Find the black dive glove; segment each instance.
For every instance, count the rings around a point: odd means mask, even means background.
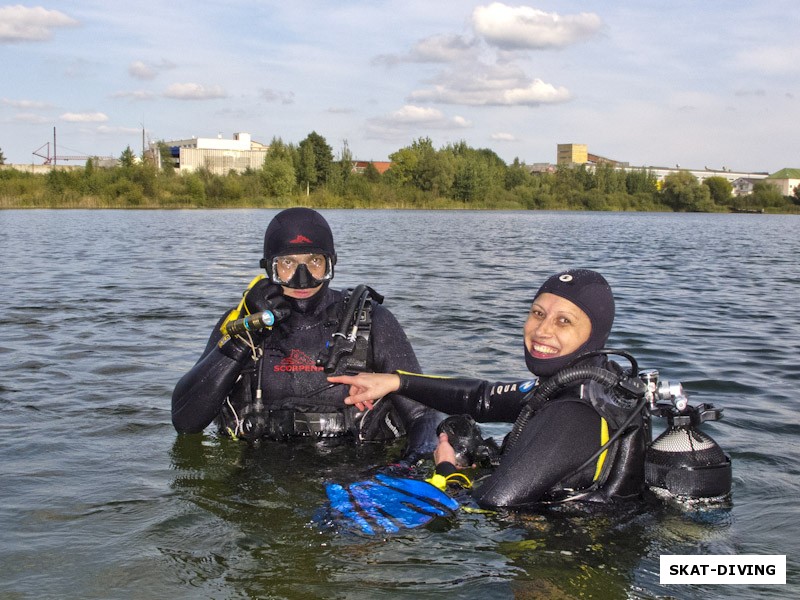
[[[274,318],[273,326],[287,319],[291,312],[291,306],[288,300],[283,295],[282,287],[263,278],[245,292],[242,313],[241,317],[267,311],[271,312]],[[260,346],[264,339],[269,333],[269,329],[252,329],[240,335],[234,335],[220,347],[222,353],[238,362],[245,362],[252,353],[254,348]],[[249,346],[251,340],[253,347]]]
[[[268,310],[273,313],[275,320],[275,324],[285,320],[291,314],[291,306],[289,302],[285,297],[281,286],[270,282],[266,279],[262,279],[246,292],[244,296],[246,313],[253,314]]]

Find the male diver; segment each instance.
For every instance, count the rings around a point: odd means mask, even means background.
[[[371,411],[362,412],[344,404],[348,388],[327,383],[326,375],[365,371],[392,372],[397,370],[419,372],[420,366],[404,331],[392,313],[381,305],[382,297],[364,285],[349,294],[329,288],[337,260],[331,228],[320,214],[308,208],[291,208],[276,214],[265,231],[262,266],[267,273],[252,282],[238,307],[220,318],[199,361],[177,382],[172,399],[172,422],[178,433],[198,433],[215,421],[220,432],[255,442],[263,437],[286,441],[301,438],[349,438],[356,442],[387,442],[407,434],[408,442],[402,458],[412,464],[436,447],[436,427],[442,415],[400,394],[390,394]]]

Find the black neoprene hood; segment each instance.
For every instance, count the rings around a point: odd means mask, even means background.
[[[535,295],[534,299],[544,293],[550,293],[566,299],[578,306],[589,317],[592,327],[590,337],[586,344],[588,350],[596,350],[601,348],[605,345],[611,330],[615,314],[615,304],[611,288],[603,276],[594,271],[586,269],[573,269],[551,276],[540,288]]]
[[[269,270],[273,257],[292,254],[322,254],[330,257],[332,264],[336,264],[336,256],[332,232],[326,220],[317,212],[311,209],[300,207],[283,210],[272,219],[266,230],[264,241],[264,256],[261,262],[261,267]]]
[[[604,347],[609,337],[615,314],[615,304],[612,290],[603,276],[594,271],[586,269],[573,269],[551,276],[539,289],[534,296],[534,300],[544,293],[550,293],[570,301],[581,309],[588,317],[591,323],[590,338],[575,351],[567,355],[545,359],[533,357],[524,343],[524,351],[526,365],[531,372],[540,377],[550,377],[584,352],[598,350]]]

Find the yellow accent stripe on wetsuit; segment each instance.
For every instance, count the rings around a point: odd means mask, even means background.
[[[608,422],[603,418],[601,417],[600,446],[602,446],[608,442],[609,437]],[[601,474],[603,466],[608,451],[606,448],[600,455],[597,462],[597,465],[593,481],[598,480]]]
[[[445,376],[431,375],[414,373],[400,370],[394,372],[399,375],[405,375],[424,378],[437,379],[453,379],[453,377]]]

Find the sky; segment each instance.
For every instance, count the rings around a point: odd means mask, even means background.
[[[491,149],[507,162],[555,163],[558,143],[586,144],[590,153],[640,166],[724,169],[746,172],[774,172],[785,167],[800,168],[800,14],[796,0],[719,0],[476,2],[469,0],[391,0],[318,2],[305,0],[134,1],[76,0],[27,4],[0,4],[0,147],[8,163],[41,164],[55,133],[58,156],[118,156],[129,146],[138,154],[145,142],[250,133],[254,140],[268,144],[274,137],[296,145],[313,131],[324,137],[337,158],[346,146],[355,159],[382,161],[420,138],[430,138],[436,149],[464,141],[470,147]]]

